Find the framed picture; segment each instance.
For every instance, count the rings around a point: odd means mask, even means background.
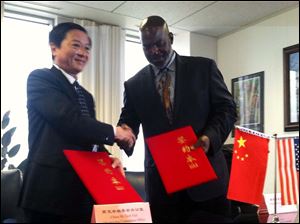
[[[237,114],[238,116],[236,124],[237,125],[254,130],[262,132],[264,131],[264,71],[244,76],[232,79],[232,92],[237,108]],[[234,134],[232,132],[232,137]]]
[[[284,131],[295,131],[299,130],[299,44],[298,44],[283,49],[283,63],[284,73]]]

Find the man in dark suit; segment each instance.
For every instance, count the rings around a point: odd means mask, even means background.
[[[173,35],[168,29],[166,22],[160,16],[151,16],[143,20],[140,28],[142,45],[146,57],[150,64],[142,69],[133,77],[125,82],[124,104],[118,125],[131,128],[137,136],[140,124],[142,123],[144,138],[164,133],[184,126],[191,125],[199,139],[195,146],[202,146],[218,177],[217,180],[168,195],[165,190],[161,179],[147,145],[145,143],[145,182],[147,199],[150,203],[152,215],[155,222],[199,222],[204,211],[225,216],[230,216],[230,203],[226,198],[228,179],[228,172],[225,159],[221,147],[232,129],[236,120],[236,110],[234,101],[225,84],[223,78],[214,61],[208,58],[196,57],[182,57],[172,50]],[[165,90],[161,79],[169,80],[167,90]],[[130,156],[134,148],[124,148],[125,152]],[[167,74],[168,78],[162,78]]]
[[[34,71],[29,75],[27,85],[27,103],[29,123],[29,147],[28,162],[24,178],[19,204],[24,209],[25,217],[25,222],[79,222],[86,223],[90,222],[93,200],[75,172],[63,154],[63,149],[74,149],[88,151],[105,151],[103,144],[112,145],[116,142],[124,144],[129,147],[135,143],[135,136],[130,131],[95,120],[93,96],[77,83],[77,74],[81,72],[89,59],[89,52],[91,45],[91,41],[85,29],[76,23],[61,23],[54,27],[49,35],[49,39],[54,65],[51,69],[39,69]],[[112,167],[120,169],[123,173],[121,162],[116,158],[112,158]]]

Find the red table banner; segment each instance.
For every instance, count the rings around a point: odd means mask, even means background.
[[[64,150],[65,155],[89,192],[92,196],[97,204],[111,204],[122,203],[139,202],[143,202],[142,198],[139,195],[126,179],[121,173],[120,170],[111,166],[112,160],[106,152],[93,152],[74,150]]]
[[[217,179],[215,172],[206,156],[206,155],[202,148],[193,149],[193,144],[197,143],[197,138],[191,126],[185,127],[155,136],[147,138],[146,140],[163,182],[167,192],[172,193],[187,188],[204,183]]]

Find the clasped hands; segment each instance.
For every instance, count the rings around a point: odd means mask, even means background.
[[[122,126],[117,126],[116,129],[115,142],[116,140],[117,145],[121,148],[125,150],[132,148],[134,146],[136,139],[136,138],[131,128],[125,124],[120,125]]]

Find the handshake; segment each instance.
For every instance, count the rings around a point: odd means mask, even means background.
[[[136,139],[136,138],[131,128],[125,124],[120,125],[122,126],[117,126],[116,129],[115,141],[120,148],[126,150],[128,150],[134,146]]]

